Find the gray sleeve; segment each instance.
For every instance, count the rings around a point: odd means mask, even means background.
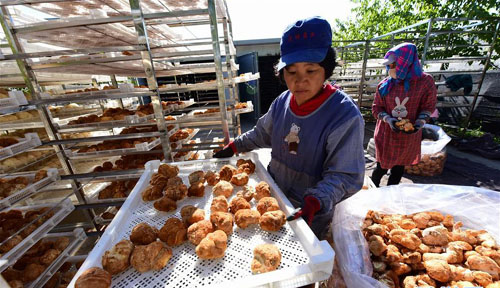
[[[321,204],[321,209],[319,213],[325,213],[334,208],[335,204],[346,198],[351,196],[362,188],[365,170],[365,165],[363,144],[364,124],[363,119],[361,115],[357,115],[336,129],[329,136],[327,142],[327,156],[324,165],[323,179],[314,186],[306,191],[304,196],[313,196],[320,200]]]
[[[266,114],[259,118],[254,128],[241,135],[234,140],[235,145],[238,152],[246,152],[251,151],[257,148],[271,148],[271,139],[273,124],[273,111],[275,104],[274,100],[270,108]]]

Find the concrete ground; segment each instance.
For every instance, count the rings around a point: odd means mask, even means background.
[[[471,153],[462,152],[450,145],[446,146],[447,156],[442,175],[432,176],[433,177],[410,175],[405,173],[400,183],[446,184],[451,185],[461,185],[479,187],[500,191],[500,161],[488,159]],[[369,139],[373,137],[374,127],[374,123],[366,123],[365,128],[365,150]],[[366,174],[370,176],[375,168],[377,163],[373,157],[367,155],[366,170]],[[388,178],[386,174],[381,181],[381,186],[385,186]]]

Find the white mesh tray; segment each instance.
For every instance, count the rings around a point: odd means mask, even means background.
[[[22,174],[17,174],[14,176],[2,177],[6,179],[14,178],[20,176],[29,178],[30,183],[28,186],[1,200],[0,201],[0,211],[7,208],[12,206],[13,204],[26,198],[40,191],[44,187],[51,183],[56,182],[59,178],[59,174],[58,170],[54,168],[49,168],[51,169],[47,169],[47,177],[44,178],[34,183],[32,183],[35,177],[36,173]]]
[[[193,151],[189,151],[188,154],[185,155],[180,157],[176,157],[174,156],[178,153],[177,152],[173,152],[174,161],[187,161],[196,153],[198,153],[198,159],[194,159],[194,160],[205,159],[201,157],[203,156],[206,151],[203,151],[199,149],[195,150],[193,148]],[[183,149],[184,148],[188,149],[190,147],[185,147],[185,143],[186,144],[191,140],[187,140],[178,147],[179,149]],[[200,139],[198,138],[194,140],[196,144],[197,143],[200,143]],[[191,139],[193,138],[191,137],[190,137]]]
[[[61,203],[56,205],[56,208],[52,211],[54,211],[54,215],[43,223],[35,230],[12,249],[0,257],[0,272],[7,268],[9,266],[14,264],[17,259],[18,259],[32,246],[45,235],[61,221],[75,209],[70,199],[68,198]],[[13,208],[17,210],[26,211],[40,209],[46,207],[54,207],[54,204],[42,204],[40,205],[34,205],[26,207]]]
[[[89,91],[79,92],[64,94],[60,94],[52,96],[51,98],[55,98],[55,100],[64,100],[67,98],[72,98],[76,96],[80,97],[87,96],[101,96],[108,95],[113,96],[114,94],[131,92],[130,93],[144,92],[148,92],[150,90],[146,88],[133,88],[131,89],[127,86],[122,87],[124,88],[108,89],[101,90],[95,91]],[[136,97],[134,96],[129,96],[132,97]]]
[[[170,112],[173,111],[186,108],[194,104],[195,104],[195,100],[192,98],[191,98],[188,100],[182,101],[182,104],[171,104],[166,106],[169,107]],[[167,110],[164,110],[164,112],[167,112]]]
[[[260,78],[260,73],[257,73],[253,74],[250,72],[249,72],[233,78],[233,81],[236,83],[242,83],[251,81],[256,80]]]
[[[134,148],[115,149],[90,152],[78,153],[77,151],[73,151],[69,149],[64,150],[66,156],[71,159],[75,159],[92,157],[105,156],[124,155],[129,153],[145,151],[149,151],[160,144],[162,139],[158,138],[150,142],[145,142],[136,144]]]
[[[14,108],[18,108],[21,105],[27,105],[28,103],[24,94],[22,91],[8,91],[9,97],[0,99],[0,113],[7,111]]]
[[[208,117],[215,117],[220,115],[220,113],[218,112],[199,114],[195,114],[193,113],[200,112],[204,112],[208,110],[206,109],[199,109],[191,111],[187,115],[187,117],[193,119]],[[243,109],[236,109],[234,113],[239,114],[248,113],[253,111],[253,104],[251,101],[247,101],[247,107]],[[230,113],[233,112],[229,110],[226,112]]]
[[[163,85],[159,89],[160,92],[180,92],[202,90],[217,90],[217,82],[214,80],[211,81],[209,81],[191,84],[182,83],[176,84],[169,84]],[[241,83],[259,79],[260,77],[260,73],[256,73],[254,74],[250,73],[246,73],[240,76],[234,77],[232,82],[237,83]],[[232,83],[227,79],[224,79],[224,86],[228,86]]]
[[[187,242],[173,249],[173,255],[165,268],[159,271],[140,273],[131,267],[113,278],[112,287],[234,287],[273,287],[296,287],[327,279],[332,272],[334,253],[330,245],[325,241],[319,241],[304,221],[300,219],[289,223],[277,232],[265,232],[257,226],[242,229],[235,227],[233,232],[228,238],[228,246],[224,258],[216,260],[200,260],[195,253],[195,246]],[[189,197],[179,201],[177,211],[168,213],[156,211],[153,207],[153,202],[142,202],[141,193],[147,186],[152,175],[160,164],[159,160],[146,163],[146,170],[124,204],[73,279],[69,286],[74,288],[74,283],[80,274],[88,268],[101,265],[101,255],[122,239],[128,239],[132,228],[140,222],[146,222],[161,229],[167,218],[175,216],[180,218],[180,209],[186,205],[195,205],[206,210],[206,219],[209,218],[210,204],[212,200],[211,186],[206,186],[204,198]],[[282,261],[278,270],[253,276],[250,269],[254,246],[263,243],[272,243],[278,246],[282,255]],[[282,210],[288,215],[293,211],[293,207],[276,185],[254,153],[249,153],[250,158],[256,165],[256,172],[252,175],[249,183],[254,185],[262,179],[271,185],[273,197],[276,197]],[[211,159],[186,162],[174,162],[180,169],[180,176],[186,184],[189,173],[199,169],[208,170],[217,170],[229,161]],[[237,158],[231,158],[230,163],[234,165]],[[235,187],[234,195],[242,187]],[[255,207],[255,200],[251,205]]]
[[[30,288],[42,287],[59,269],[64,263],[67,258],[73,254],[78,247],[87,237],[82,228],[77,228],[72,232],[56,233],[48,234],[42,238],[47,240],[54,239],[61,237],[69,237],[70,241],[69,245],[65,249],[45,270],[39,277],[30,283],[27,284],[23,287]]]
[[[102,113],[102,109],[99,107],[91,107],[85,108],[87,107],[83,107],[79,108],[69,109],[62,108],[61,110],[57,110],[57,112],[52,112],[54,118],[68,118],[72,117],[85,115],[98,113]]]
[[[111,198],[99,199],[98,197],[100,192],[110,185],[112,181],[108,182],[104,182],[90,183],[88,184],[88,188],[85,188],[85,197],[87,201],[87,203],[91,204],[92,203],[103,203],[113,201],[123,201],[127,198]],[[131,174],[132,175],[128,175],[126,179],[122,178],[123,181],[138,179],[140,177],[135,177]],[[131,194],[130,190],[127,194]],[[123,178],[126,175],[122,175]]]
[[[24,119],[20,119],[13,121],[4,122],[0,122],[0,130],[23,129],[38,128],[42,128],[46,127],[44,125],[41,121],[39,117],[33,117],[35,118]]]
[[[109,202],[109,200],[124,200],[123,198],[119,198],[99,199],[98,197],[100,192],[105,189],[105,188],[111,184],[110,182],[99,182],[97,183],[89,183],[89,187],[85,189],[85,197],[88,203],[92,203]]]
[[[76,169],[78,173],[91,173],[96,166],[101,166],[104,162],[108,161],[112,163],[121,158],[118,156],[104,156],[100,158],[98,158],[76,159],[72,160],[72,166]]]
[[[115,120],[99,122],[94,122],[78,124],[63,124],[63,122],[69,123],[69,121],[61,121],[61,123],[55,123],[54,126],[59,130],[78,129],[90,127],[102,127],[107,128],[112,127],[129,126],[129,124],[135,124],[139,123],[146,122],[154,118],[154,114],[141,117],[134,115],[125,116],[123,120]],[[139,120],[139,118],[148,118],[143,120]]]
[[[186,155],[178,157],[175,157],[175,152],[174,155],[174,161],[188,161],[188,158],[189,160],[191,156],[192,157],[195,152],[193,151],[189,151]]]
[[[26,133],[25,138],[21,138],[18,143],[9,146],[4,148],[0,149],[0,160],[2,160],[20,153],[32,148],[39,146],[42,144],[40,139],[37,133]]]
[[[171,144],[175,143],[176,144],[176,148],[174,149],[178,149],[182,148],[183,144],[184,144],[191,140],[200,130],[199,128],[195,128],[192,133],[189,134],[188,137],[175,142],[171,142]],[[169,137],[174,134],[177,130],[175,130],[174,133],[170,133]],[[173,131],[172,129],[171,131]]]
[[[128,2],[126,2],[115,0],[107,0],[109,1],[93,2],[83,2],[76,5],[70,2],[53,2],[53,5],[48,6],[43,3],[35,3],[30,5],[39,9],[44,8],[43,11],[52,15],[56,15],[60,18],[79,17],[86,16],[91,17],[93,10],[96,10],[104,12],[109,16],[126,15],[130,15],[130,6]],[[181,2],[174,0],[163,1],[155,0],[140,1],[143,6],[144,13],[162,12],[165,10],[165,6],[177,10],[207,9],[207,2],[200,0],[189,0]],[[216,1],[217,14],[219,18],[227,15],[225,8],[224,3],[220,1]],[[189,16],[180,16],[184,19],[189,18]],[[162,29],[159,31],[163,32],[167,29]]]
[[[68,119],[54,124],[58,130],[79,129],[90,127],[103,127],[107,128],[111,127],[130,126],[130,124],[141,124],[149,122],[155,120],[155,114],[150,114],[142,117],[140,117],[137,115],[131,115],[127,116],[122,120],[115,120],[100,122],[96,122],[77,124],[66,124],[69,123]],[[184,101],[184,103],[180,105],[171,105],[167,106],[167,109],[163,110],[163,113],[166,114],[170,113],[176,110],[185,108],[195,103],[193,98],[188,101]],[[93,93],[91,92],[84,92],[87,93]],[[105,91],[110,91],[109,89]]]

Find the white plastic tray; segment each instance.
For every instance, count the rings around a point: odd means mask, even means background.
[[[100,203],[114,201],[123,201],[127,198],[113,198],[99,199],[98,197],[100,192],[110,185],[112,181],[108,181],[110,182],[106,182],[88,183],[89,187],[85,189],[85,197],[87,201],[87,203],[91,204],[94,203]],[[126,179],[122,178],[123,181],[138,179],[139,177],[136,178],[132,176],[127,175]],[[129,194],[132,192],[130,191],[127,193]],[[120,175],[123,177],[126,175]]]
[[[0,272],[7,268],[9,266],[13,265],[17,259],[18,259],[32,246],[45,235],[61,221],[75,209],[69,197],[60,204],[56,204],[56,208],[54,210],[54,215],[43,223],[34,231],[24,239],[12,249],[0,257]],[[26,211],[40,209],[46,207],[54,207],[54,204],[42,204],[40,205],[34,205],[27,207],[19,207],[13,208],[17,210]]]
[[[162,85],[159,89],[160,92],[181,92],[186,91],[207,90],[212,90],[217,88],[215,80],[211,82],[205,82],[189,84],[184,83],[176,84],[170,84]]]
[[[55,127],[59,130],[63,130],[83,128],[90,127],[102,127],[106,128],[111,127],[127,126],[130,124],[135,124],[145,122],[154,118],[154,114],[141,117],[134,115],[125,116],[123,120],[114,120],[99,122],[94,122],[78,124],[62,124],[64,122],[69,123],[69,121],[61,121],[61,124],[55,123]],[[139,120],[139,118],[147,118],[149,119]]]
[[[1,200],[0,201],[0,211],[7,208],[12,206],[13,204],[18,202],[40,191],[44,187],[51,183],[56,182],[59,178],[59,171],[55,168],[47,169],[47,177],[44,178],[34,183],[29,184],[28,186]],[[2,177],[6,179],[14,178],[19,176],[26,177],[32,182],[34,179],[36,173],[30,173],[28,174],[17,174],[14,176]]]
[[[42,238],[48,240],[57,238],[62,237],[66,237],[70,238],[70,243],[65,249],[45,270],[39,277],[30,283],[24,285],[24,287],[29,288],[42,287],[59,269],[64,263],[67,258],[73,254],[78,247],[78,245],[84,241],[87,237],[82,228],[77,228],[72,232],[56,233],[48,234]]]
[[[208,117],[212,117],[216,116],[220,114],[219,112],[208,113],[202,114],[193,114],[196,112],[204,112],[208,110],[206,109],[199,109],[191,111],[187,115],[187,117],[192,119]],[[253,111],[253,105],[251,101],[247,101],[247,108],[241,109],[236,109],[234,113],[239,114],[248,113]],[[226,112],[230,113],[233,111],[229,110]]]
[[[174,248],[172,257],[164,269],[154,272],[139,273],[131,267],[113,278],[112,287],[236,287],[296,287],[327,279],[331,273],[333,266],[334,253],[330,245],[325,241],[319,241],[304,221],[301,219],[287,223],[279,232],[265,232],[257,226],[242,229],[235,227],[233,232],[228,238],[228,246],[224,258],[216,260],[200,260],[195,253],[195,246],[188,242]],[[212,197],[211,186],[206,186],[204,198],[185,198],[177,203],[178,207],[175,212],[159,212],[153,208],[153,202],[142,202],[141,193],[147,186],[152,175],[160,164],[159,160],[146,163],[146,170],[124,204],[73,279],[68,287],[73,287],[76,280],[83,271],[94,266],[101,267],[101,255],[122,239],[128,239],[132,228],[140,222],[146,222],[161,229],[167,218],[175,216],[180,218],[180,209],[186,205],[194,205],[204,209],[208,220]],[[253,255],[253,247],[263,243],[272,243],[278,246],[282,255],[282,261],[278,270],[264,274],[252,275],[250,265]],[[256,165],[256,172],[251,176],[250,183],[254,185],[262,179],[271,185],[273,197],[276,197],[282,210],[288,215],[293,211],[293,207],[258,160],[256,154],[250,152],[248,156]],[[189,173],[199,169],[208,170],[217,170],[229,162],[219,159],[169,163],[180,167],[180,176],[186,184]],[[230,163],[234,165],[237,159],[232,157]],[[242,188],[236,186],[233,195]],[[257,205],[252,200],[252,206]]]
[[[173,107],[173,110],[177,110],[186,108],[194,104],[195,102],[196,101],[192,98],[188,99],[190,100],[184,100],[182,104],[176,104],[166,106],[168,107]]]
[[[195,160],[203,159],[205,158],[201,158],[205,151],[199,150],[199,149],[197,150],[189,151],[188,154],[185,155],[181,157],[175,157],[175,155],[179,152],[173,152],[174,161],[188,161],[191,156],[196,153],[200,154],[199,155],[199,158]],[[185,148],[184,145],[188,143],[193,137],[189,137],[192,138],[188,140],[181,144],[178,148],[180,149]],[[193,140],[197,143],[201,142],[200,141],[198,137],[197,139]],[[188,148],[187,146],[186,148]]]
[[[72,159],[87,158],[92,157],[105,156],[124,155],[129,153],[145,151],[149,151],[160,144],[162,139],[158,138],[150,142],[145,142],[136,144],[134,148],[115,149],[90,152],[79,153],[75,151],[68,149],[64,150],[66,156]]]
[[[187,84],[183,83],[179,84],[166,84],[159,88],[160,92],[181,92],[185,91],[206,90],[217,90],[217,85],[216,81],[208,81],[206,82]],[[248,73],[233,78],[233,83],[239,83],[246,82],[259,79],[260,77],[260,73],[254,73],[256,74]],[[224,85],[227,86],[231,84],[231,83],[228,79],[224,79]]]
[[[76,159],[72,160],[72,165],[75,169],[77,174],[78,173],[92,173],[94,168],[97,166],[101,166],[104,162],[108,161],[112,163],[113,163],[117,160],[120,159],[120,156],[109,156],[104,157],[104,156],[100,158],[96,158]]]
[[[181,104],[175,104],[167,105],[167,108],[163,110],[163,114],[166,115],[177,110],[180,110],[192,105],[195,103],[194,99],[190,99],[187,101],[183,101],[183,103]],[[154,114],[149,114],[149,115],[135,119],[133,120],[136,121],[131,123],[137,124],[144,123],[152,121],[156,119]]]
[[[183,145],[184,144],[191,140],[200,130],[199,128],[195,128],[192,133],[189,134],[188,137],[175,142],[171,142],[171,144],[175,143],[177,145],[175,149],[181,149]],[[170,130],[175,132],[173,133],[169,133],[168,137],[169,137],[179,130],[171,129],[173,130]],[[175,151],[174,153],[176,153]]]
[[[115,120],[100,122],[95,122],[79,124],[65,124],[69,123],[68,119],[54,124],[58,130],[79,129],[90,127],[102,127],[106,128],[113,127],[126,126],[130,126],[130,124],[141,124],[149,122],[155,119],[155,114],[150,114],[142,117],[140,117],[137,115],[131,115],[127,116],[122,120]],[[183,101],[183,105],[169,105],[167,109],[163,110],[164,114],[170,113],[178,109],[182,109],[187,107],[195,103],[193,98],[188,101]]]
[[[20,153],[32,148],[39,146],[42,144],[40,139],[37,133],[26,133],[25,138],[21,138],[18,143],[9,146],[4,148],[0,149],[0,160],[2,160]]]
[[[62,107],[60,107],[60,109],[55,111],[51,111],[53,115],[54,118],[68,118],[76,116],[80,116],[90,114],[98,113],[102,113],[102,111],[101,107],[91,107],[93,106],[87,107],[84,106],[80,108],[75,108],[69,109]]]
[[[123,88],[111,89],[105,89],[97,91],[78,92],[66,94],[61,94],[52,96],[52,98],[64,100],[66,98],[70,98],[74,96],[97,96],[110,95],[119,93],[132,92],[147,92],[150,90],[147,88],[138,88],[128,89],[128,87],[124,86]],[[132,97],[137,97],[135,96],[129,96]]]
[[[0,113],[11,109],[16,108],[22,105],[27,105],[28,103],[27,99],[22,91],[9,91],[8,93],[9,97],[7,98],[1,98],[0,101]]]
[[[260,73],[257,73],[253,74],[250,72],[249,72],[237,77],[234,77],[233,79],[235,83],[240,83],[247,82],[259,79],[260,77]]]
[[[14,121],[2,122],[0,122],[0,130],[22,129],[38,128],[42,128],[46,126],[42,123],[39,117],[35,117],[33,118],[23,119],[19,119]]]

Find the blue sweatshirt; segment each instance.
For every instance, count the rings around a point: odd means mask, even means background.
[[[363,144],[364,122],[360,113],[353,101],[344,92],[337,90],[313,112],[305,116],[298,116],[291,111],[290,106],[291,93],[287,90],[274,100],[268,112],[260,118],[254,128],[234,140],[238,152],[244,152],[259,148],[272,148],[272,158],[268,168],[271,175],[284,193],[296,207],[302,205],[304,197],[310,195],[315,197],[321,202],[321,209],[313,220],[312,230],[318,235],[326,228],[332,218],[335,204],[360,190],[363,183],[365,166]]]

